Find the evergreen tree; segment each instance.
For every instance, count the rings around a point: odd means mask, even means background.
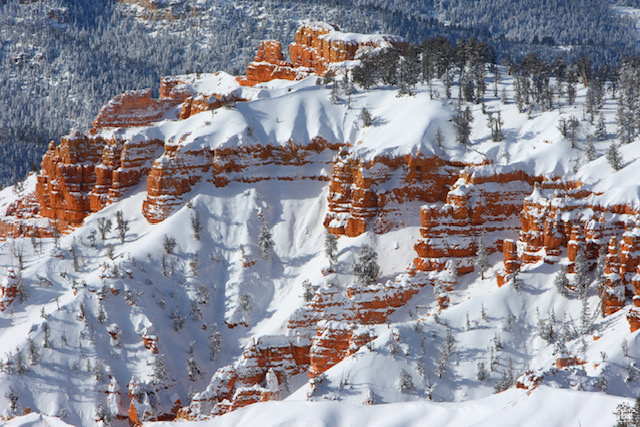
[[[603,141],[607,139],[607,131],[605,122],[605,118],[603,113],[601,113],[598,120],[596,124],[596,127],[594,133],[595,137],[599,139],[597,140]]]
[[[569,283],[567,277],[567,272],[565,266],[561,266],[560,270],[557,274],[554,279],[554,286],[560,295],[567,297],[569,295],[567,287]]]
[[[325,254],[329,261],[331,269],[335,264],[337,260],[337,238],[331,233],[327,230],[325,230],[325,239],[324,243],[325,249]]]
[[[408,393],[415,389],[412,379],[411,375],[406,371],[402,370],[398,379],[398,390],[402,393]]]
[[[125,219],[124,220],[123,212],[120,210],[116,212],[116,226],[121,243],[124,243],[126,235],[126,234],[129,230],[129,221]]]
[[[268,260],[273,252],[274,245],[275,245],[270,231],[265,221],[263,221],[261,228],[259,237],[258,242],[260,248],[261,254],[263,259]]]
[[[164,355],[160,354],[155,357],[153,364],[153,376],[154,382],[160,384],[167,379],[167,369],[164,358]]]
[[[361,125],[364,127],[368,127],[374,124],[374,119],[366,108],[361,109],[360,119]]]
[[[213,361],[218,353],[220,352],[222,344],[222,335],[218,330],[215,324],[210,324],[210,331],[208,339],[210,352],[210,360]]]
[[[477,267],[481,274],[481,279],[485,280],[484,279],[484,274],[490,266],[489,260],[488,259],[489,253],[485,243],[483,239],[479,239],[476,253],[476,257],[473,264]]]
[[[587,138],[587,143],[585,149],[585,156],[587,160],[587,161],[591,161],[595,160],[598,156],[594,145],[591,137]]]
[[[606,158],[609,164],[615,172],[623,168],[623,161],[617,145],[615,142],[612,142],[606,154]]]
[[[103,218],[98,218],[98,230],[100,234],[102,240],[106,240],[106,234],[110,232],[112,228],[112,223],[111,219],[104,218],[102,217]]]
[[[357,261],[352,266],[352,273],[356,276],[359,283],[363,285],[370,285],[377,279],[380,269],[377,260],[377,253],[368,245],[364,243],[359,252]]]
[[[456,110],[456,114],[452,120],[454,124],[456,131],[456,138],[458,143],[465,145],[470,142],[471,126],[472,121],[473,123],[473,116],[468,106],[464,111],[459,108]]]

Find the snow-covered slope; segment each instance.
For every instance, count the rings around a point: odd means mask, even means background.
[[[543,262],[523,264],[518,279],[498,288],[495,277],[504,267],[502,254],[493,253],[487,272],[460,275],[444,310],[432,288],[435,279],[446,280],[448,273],[420,272],[413,278],[405,274],[416,257],[414,246],[421,237],[419,199],[398,207],[399,225],[377,233],[370,227],[356,237],[339,236],[336,262],[331,269],[323,246],[334,155],[376,164],[377,159],[409,156],[442,158],[454,178],[445,188],[452,197],[470,194],[456,177],[466,172],[475,179],[519,171],[534,177],[581,182],[592,192],[590,205],[639,207],[636,165],[640,156],[640,141],[621,149],[627,166],[614,174],[604,159],[585,160],[583,150],[591,126],[585,120],[575,149],[558,131],[559,110],[520,114],[513,103],[504,104],[488,92],[484,110],[502,114],[504,142],[492,142],[482,105],[468,104],[474,118],[469,146],[456,143],[452,120],[458,100],[430,96],[427,86],[417,86],[414,96],[399,96],[395,88],[383,87],[353,93],[331,103],[331,88],[316,84],[315,76],[296,82],[275,81],[242,88],[229,75],[180,76],[199,93],[233,94],[243,101],[230,108],[203,111],[178,121],[170,110],[163,120],[148,126],[98,130],[98,136],[134,141],[161,140],[165,151],[154,160],[154,169],[181,160],[169,154],[310,144],[316,137],[343,146],[341,154],[326,148],[300,164],[267,163],[243,169],[223,186],[213,185],[205,170],[178,199],[179,203],[165,220],[152,225],[142,213],[150,195],[144,180],[60,237],[6,239],[0,247],[0,262],[4,292],[21,280],[25,291],[0,310],[0,397],[0,415],[6,418],[24,413],[25,409],[57,417],[73,425],[88,425],[108,412],[124,425],[132,407],[140,419],[172,418],[180,407],[213,394],[214,382],[225,378],[222,368],[237,365],[262,336],[277,337],[309,345],[319,340],[287,325],[312,309],[303,299],[305,279],[316,288],[318,295],[340,294],[342,299],[359,302],[357,295],[347,297],[348,289],[357,289],[351,267],[365,243],[375,248],[380,266],[379,285],[363,289],[410,289],[413,294],[381,322],[320,322],[319,327],[366,329],[371,340],[329,367],[320,380],[309,381],[307,363],[273,390],[286,403],[262,403],[212,420],[212,425],[252,424],[266,418],[285,425],[309,418],[311,425],[360,424],[492,424],[526,419],[529,425],[547,424],[549,417],[561,412],[554,425],[611,423],[614,405],[639,393],[637,361],[640,350],[637,332],[629,335],[628,307],[605,318],[599,315],[600,289],[594,284],[584,298],[560,296],[552,281],[561,267]],[[0,192],[0,205],[7,218],[10,204],[35,189],[35,175],[17,195],[10,188]],[[265,226],[275,242],[270,258],[262,258],[259,235]],[[488,230],[502,239],[517,239],[517,217],[510,217],[503,231]],[[585,93],[581,88],[575,106],[563,105],[562,116],[581,116]],[[375,191],[390,192],[405,181],[399,171]],[[604,109],[607,126],[613,130],[615,101],[607,98]],[[37,425],[40,419],[32,415],[12,421],[16,425]],[[363,126],[360,115],[364,107],[374,116],[373,126]],[[218,329],[222,345],[212,355],[211,334]],[[512,390],[493,396],[494,392],[517,383],[533,392]],[[611,141],[595,141],[596,153],[602,157]],[[560,368],[557,360],[568,354],[579,359]],[[129,227],[121,237],[116,226],[120,214]],[[508,184],[490,183],[491,191],[514,190]],[[499,82],[513,100],[511,77]],[[567,249],[563,246],[556,260],[569,265]],[[47,219],[35,217],[41,229],[52,232]],[[102,239],[99,231],[108,219],[113,226]],[[253,385],[258,392],[271,386],[261,379]],[[583,330],[584,309],[594,324]],[[434,142],[439,128],[445,138],[441,145]],[[439,199],[432,205],[447,210],[445,200]],[[443,83],[437,81],[435,91],[444,95]],[[200,220],[199,239],[192,222]],[[304,401],[338,401],[308,404]]]

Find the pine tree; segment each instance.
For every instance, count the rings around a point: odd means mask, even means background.
[[[607,131],[605,122],[605,118],[603,113],[601,113],[598,122],[596,123],[596,127],[594,133],[597,139],[603,141],[607,139]]]
[[[481,238],[478,243],[478,245],[476,253],[476,257],[473,264],[477,267],[481,274],[481,279],[485,280],[484,279],[484,274],[490,265],[488,258],[489,253],[485,243],[483,239]]]
[[[198,211],[196,211],[192,214],[191,219],[191,224],[194,235],[195,240],[200,240],[200,233],[202,229],[202,224],[200,219],[200,215]]]
[[[28,343],[28,348],[27,348],[31,365],[36,365],[39,360],[40,356],[38,345],[30,338],[29,337],[27,341]]]
[[[612,142],[606,154],[606,158],[609,164],[615,172],[623,168],[623,161],[617,145],[615,142]]]
[[[374,124],[374,120],[373,118],[367,109],[363,107],[361,111],[360,117],[360,121],[363,127],[368,127]]]
[[[220,352],[222,344],[222,335],[218,330],[215,324],[210,324],[210,331],[208,339],[210,352],[210,360],[213,361],[218,353]]]
[[[402,370],[399,376],[397,386],[398,384],[398,390],[402,393],[408,393],[415,389],[411,376],[406,370]]]
[[[164,358],[164,355],[160,354],[155,357],[153,364],[153,376],[154,382],[158,383],[162,383],[163,381],[167,379],[167,369]]]
[[[581,247],[577,252],[574,264],[574,272],[575,274],[573,284],[575,290],[582,296],[586,294],[588,289],[588,273],[589,269],[588,267],[586,258],[583,251]]]
[[[595,160],[598,156],[596,150],[591,137],[587,138],[587,143],[585,149],[585,156],[588,162]]]
[[[324,240],[325,253],[329,261],[331,269],[337,260],[337,238],[331,233],[327,230],[325,230],[325,242]]]
[[[103,218],[98,218],[98,230],[101,236],[101,239],[104,240],[106,239],[106,234],[110,232],[112,229],[112,223],[111,219],[107,219],[102,217]]]
[[[262,224],[258,241],[261,253],[263,259],[268,260],[272,254],[274,246],[274,242],[270,231],[265,221]]]
[[[313,298],[315,295],[315,289],[314,287],[308,279],[305,279],[302,285],[303,285],[303,300],[306,302],[310,302]]]
[[[569,283],[567,277],[567,272],[565,266],[561,266],[561,269],[555,277],[554,280],[554,286],[560,295],[567,297],[569,295],[567,287]]]
[[[121,210],[116,212],[116,226],[121,243],[124,243],[126,235],[126,234],[129,230],[129,221],[124,219],[123,213]]]
[[[380,269],[377,260],[377,253],[368,245],[364,243],[359,252],[357,261],[352,266],[352,272],[357,278],[359,283],[363,285],[370,285],[377,279]]]
[[[472,121],[473,123],[473,116],[468,105],[464,111],[459,108],[456,110],[456,114],[452,120],[454,124],[456,131],[456,138],[458,143],[465,145],[470,142],[471,126]]]
[[[163,245],[164,253],[167,255],[172,254],[175,249],[177,245],[175,238],[169,236],[165,234],[163,237]]]

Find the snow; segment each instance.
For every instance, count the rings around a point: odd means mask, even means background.
[[[189,389],[202,392],[218,369],[236,361],[245,345],[257,337],[285,335],[287,321],[302,305],[302,284],[306,278],[316,287],[334,283],[339,293],[354,281],[350,268],[363,244],[374,246],[381,264],[380,284],[405,273],[416,254],[413,247],[419,237],[419,203],[402,205],[397,220],[407,225],[378,235],[370,231],[354,238],[339,237],[337,274],[325,277],[321,270],[329,265],[322,246],[329,190],[327,181],[300,179],[295,181],[275,180],[252,183],[233,182],[220,189],[203,180],[184,197],[185,204],[160,224],[150,225],[140,212],[147,194],[144,182],[127,192],[123,199],[88,217],[83,226],[62,237],[57,250],[52,239],[42,239],[42,247],[32,247],[30,239],[15,239],[24,246],[26,266],[22,274],[30,295],[25,303],[14,302],[12,312],[0,312],[0,359],[15,357],[16,347],[26,355],[27,337],[41,344],[45,321],[51,328],[53,349],[40,348],[41,360],[23,374],[0,372],[0,397],[12,387],[20,393],[20,406],[54,416],[68,410],[70,425],[93,423],[96,404],[105,401],[109,380],[98,381],[85,367],[100,361],[125,396],[130,380],[150,381],[154,356],[143,345],[140,334],[156,334],[170,374],[168,394],[177,393],[183,403],[188,401]],[[281,392],[287,401],[256,404],[201,425],[242,425],[268,421],[274,425],[425,425],[526,425],[612,425],[615,406],[640,392],[638,382],[624,378],[640,351],[639,333],[629,334],[625,309],[605,319],[598,317],[592,333],[567,339],[567,351],[588,363],[558,371],[553,346],[537,334],[537,323],[554,313],[557,322],[578,325],[582,306],[580,299],[560,297],[551,283],[560,266],[541,263],[527,266],[520,275],[522,290],[496,286],[495,275],[502,265],[502,255],[493,254],[484,281],[476,272],[459,278],[448,309],[440,312],[429,285],[391,316],[388,324],[366,326],[377,339],[327,371],[327,382],[308,398],[311,388],[305,375],[291,380],[292,390]],[[640,209],[636,167],[640,158],[640,141],[621,147],[626,168],[614,173],[603,157],[587,163],[581,151],[590,125],[582,120],[583,133],[574,149],[555,126],[560,116],[580,115],[585,91],[580,87],[576,106],[563,106],[563,113],[534,111],[531,118],[488,94],[485,109],[503,114],[505,142],[492,142],[481,105],[469,105],[474,115],[470,147],[459,146],[451,121],[458,101],[445,99],[442,83],[433,85],[440,96],[430,100],[428,87],[418,86],[415,96],[401,96],[389,86],[358,92],[331,104],[329,87],[317,85],[315,76],[295,82],[275,81],[241,89],[233,77],[220,73],[178,76],[200,94],[233,94],[248,100],[233,107],[203,112],[183,120],[163,120],[154,127],[102,130],[103,136],[139,140],[161,139],[186,150],[304,144],[317,137],[345,145],[346,154],[371,160],[378,156],[422,155],[475,165],[468,170],[474,177],[524,170],[527,174],[581,181],[595,193],[594,205],[628,204]],[[529,370],[540,374],[545,384],[530,392],[512,389],[494,396],[493,386],[509,368],[511,358],[515,376]],[[102,217],[114,219],[117,211],[123,212],[131,228],[122,245],[114,231],[92,248],[87,239]],[[448,329],[456,340],[447,372],[440,379],[433,370]],[[271,231],[276,246],[270,260],[262,260],[257,242],[263,219]],[[248,172],[258,177],[299,176],[297,170],[271,165]],[[222,351],[212,362],[206,338],[213,323],[222,332]],[[198,365],[205,375],[188,382],[185,363],[191,340]],[[57,420],[34,414],[12,419],[8,425],[56,425]],[[0,276],[16,263],[8,241],[0,245]],[[396,382],[402,370],[409,373],[416,388],[410,393],[399,393]],[[493,371],[489,370],[490,350],[497,334],[504,343]],[[0,191],[0,213],[18,198],[11,187]],[[313,175],[329,176],[329,154],[321,153]],[[195,240],[189,223],[197,211],[204,225],[201,240]],[[615,121],[615,102],[607,98],[604,110],[610,133]],[[74,271],[69,248],[75,244],[83,258],[79,271]],[[375,118],[373,126],[363,128],[358,118],[363,107]],[[599,297],[593,288],[587,300],[591,313],[598,311]],[[164,254],[164,236],[176,238],[174,254]],[[486,363],[489,379],[477,381],[477,363]],[[185,317],[185,327],[175,332],[171,314]],[[123,335],[117,344],[107,331],[114,322]],[[13,415],[5,399],[0,398],[0,416]],[[602,156],[611,142],[595,141],[597,153]],[[100,304],[109,318],[103,325],[96,320]],[[35,175],[28,178],[22,195],[34,190]],[[442,149],[433,142],[439,127],[445,139]],[[370,391],[379,405],[361,406]],[[600,392],[599,378],[607,378],[607,395]],[[224,323],[236,320],[248,324],[229,329]],[[249,295],[250,310],[240,305],[241,296]],[[81,304],[89,314],[86,321],[78,317]],[[191,271],[195,253],[199,259],[199,272]],[[621,342],[628,342],[630,357],[621,351]],[[47,278],[53,286],[41,286],[39,276]],[[503,78],[511,98],[511,78]],[[540,190],[534,190],[530,200],[542,197]],[[566,252],[558,258],[566,264]],[[511,313],[514,325],[506,325]]]
[[[185,427],[220,427],[244,425],[254,425],[257,421],[262,426],[307,426],[312,427],[365,425],[373,427],[441,425],[452,426],[477,426],[516,425],[524,427],[563,427],[569,425],[612,425],[616,422],[613,413],[620,400],[603,394],[578,392],[541,386],[530,392],[514,389],[469,403],[445,403],[419,402],[386,404],[370,406],[328,402],[306,402],[294,401],[258,403],[208,421],[200,422],[154,423],[149,425]]]

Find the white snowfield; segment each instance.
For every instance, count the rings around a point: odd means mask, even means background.
[[[615,422],[614,412],[621,399],[600,393],[588,393],[542,386],[530,392],[518,389],[510,389],[500,394],[462,403],[443,403],[423,402],[397,403],[368,406],[347,404],[338,402],[299,402],[291,401],[258,403],[210,420],[199,422],[149,423],[150,426],[211,427],[259,426],[264,427],[346,427],[364,426],[373,427],[445,426],[454,427],[544,427],[587,426],[613,426]]]
[[[263,335],[284,335],[290,314],[303,306],[303,282],[308,279],[315,287],[327,286],[323,223],[327,210],[328,182],[305,179],[296,181],[233,182],[219,189],[204,180],[183,197],[185,204],[162,223],[151,225],[140,212],[147,193],[145,181],[127,192],[121,200],[86,218],[83,226],[60,238],[57,246],[53,238],[8,240],[0,244],[0,278],[17,265],[17,252],[22,254],[27,297],[0,314],[0,417],[20,416],[27,407],[37,413],[10,419],[8,426],[93,425],[98,404],[115,414],[128,414],[127,387],[133,379],[145,384],[153,383],[155,355],[143,345],[141,335],[157,335],[159,351],[164,356],[167,374],[159,400],[163,406],[175,395],[186,406],[192,392],[203,392],[217,369],[235,362],[250,341]],[[502,267],[502,254],[493,254],[483,281],[478,272],[458,277],[449,308],[439,313],[432,288],[427,286],[391,316],[387,324],[367,326],[377,338],[327,371],[327,379],[310,398],[311,387],[306,372],[293,378],[279,390],[283,402],[260,403],[195,425],[326,426],[450,425],[515,426],[612,426],[615,407],[640,393],[640,339],[629,331],[625,309],[607,318],[597,317],[590,335],[575,335],[583,306],[579,298],[560,296],[552,283],[561,266],[541,263],[526,266],[521,273],[522,289],[496,285],[495,273]],[[458,100],[445,100],[443,84],[435,82],[438,98],[430,99],[428,87],[419,85],[414,96],[399,97],[393,88],[360,89],[332,104],[329,87],[316,84],[316,77],[294,82],[276,81],[241,89],[231,77],[222,74],[193,77],[192,86],[205,93],[234,93],[247,100],[230,109],[203,112],[181,121],[166,118],[155,126],[117,131],[125,138],[158,138],[186,149],[263,145],[304,144],[319,136],[330,142],[348,143],[347,152],[367,159],[419,153],[482,166],[476,173],[522,169],[532,175],[582,180],[597,192],[596,203],[640,205],[640,141],[621,147],[625,167],[615,173],[603,157],[590,162],[583,156],[587,136],[594,127],[583,120],[575,149],[556,126],[560,117],[582,116],[585,90],[580,86],[576,104],[551,111],[520,114],[514,104],[511,77],[500,79],[512,102],[505,104],[493,96],[489,75],[486,110],[502,114],[504,141],[493,143],[481,105],[468,104],[474,117],[469,147],[458,145],[451,120]],[[404,210],[406,227],[379,234],[369,231],[356,238],[340,237],[334,284],[342,291],[355,280],[350,269],[363,243],[375,248],[381,268],[381,284],[404,273],[415,256],[413,246],[419,237],[419,203]],[[539,335],[539,324],[553,320],[558,334],[566,334],[565,350],[587,362],[583,365],[556,370],[557,348]],[[513,389],[494,395],[494,385],[511,372],[516,378],[525,371],[538,374],[543,383],[531,392]],[[101,219],[114,219],[119,210],[130,224],[122,245],[115,230],[91,241]],[[607,96],[603,110],[610,139],[594,142],[597,154],[603,156],[614,137],[616,102]],[[263,219],[274,237],[274,252],[269,260],[261,259],[258,238]],[[34,175],[17,196],[11,187],[0,191],[0,215],[17,198],[35,189]],[[436,374],[438,357],[448,333],[455,341],[444,373]],[[213,325],[222,333],[221,351],[211,361],[208,337]],[[599,297],[594,286],[586,301],[590,314],[598,311]],[[197,212],[202,222],[201,240],[194,239],[191,222]],[[190,379],[185,365],[191,353],[201,373]],[[363,127],[359,117],[364,107],[375,117],[373,126]],[[398,379],[407,374],[412,386],[399,392]],[[165,237],[175,238],[176,248],[166,252]],[[17,410],[10,407],[10,391],[18,393]],[[439,128],[445,138],[441,148],[434,141]],[[225,321],[245,322],[248,326],[226,327]],[[48,324],[50,347],[42,347]],[[279,168],[271,164],[264,173],[277,173]],[[484,380],[478,378],[481,363],[486,369]],[[329,166],[314,174],[329,176]],[[375,405],[362,404],[372,395]],[[75,267],[72,252],[80,255]],[[24,372],[17,372],[22,357]]]

